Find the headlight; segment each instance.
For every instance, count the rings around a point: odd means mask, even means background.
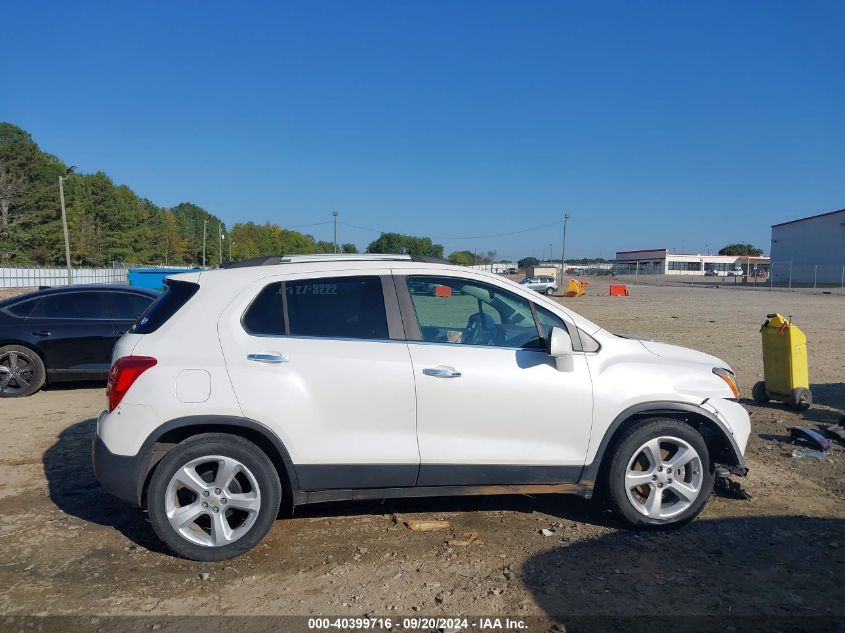
[[[723,368],[713,368],[712,372],[726,382],[731,390],[735,398],[738,398],[738,391],[735,380],[734,374],[730,370]]]

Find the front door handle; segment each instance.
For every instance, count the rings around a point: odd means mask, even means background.
[[[423,368],[423,374],[429,376],[441,378],[457,378],[462,376],[462,373],[451,367],[439,366],[440,367],[428,368]]]
[[[290,360],[287,356],[279,354],[257,353],[247,354],[247,360],[252,361],[269,364],[278,364],[287,362]]]
[[[43,330],[39,330],[39,331],[32,332],[32,335],[37,336],[43,337],[47,337],[51,335],[50,331]]]

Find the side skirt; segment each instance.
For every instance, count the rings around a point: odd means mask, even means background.
[[[306,491],[297,496],[294,501],[297,505],[340,501],[455,496],[512,495],[541,494],[574,494],[589,499],[593,495],[594,482],[584,481],[577,483],[508,485],[453,486],[431,486],[399,488],[348,489]]]

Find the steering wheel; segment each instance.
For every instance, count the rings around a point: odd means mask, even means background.
[[[463,343],[474,345],[490,345],[493,341],[495,334],[495,322],[491,316],[482,312],[470,314],[464,333]]]

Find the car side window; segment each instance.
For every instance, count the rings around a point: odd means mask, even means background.
[[[389,335],[381,279],[377,276],[323,278],[285,282],[285,300],[288,324],[288,334],[292,335],[337,338],[374,339],[388,339]]]
[[[535,304],[535,308],[540,326],[545,342],[549,340],[551,333],[551,329],[554,327],[558,327],[568,332],[568,330],[564,321],[546,309],[540,306]]]
[[[154,298],[127,292],[111,292],[107,294],[109,307],[108,318],[118,320],[133,321],[143,314],[152,302]]]
[[[243,316],[242,323],[247,332],[257,335],[275,335],[280,336],[285,334],[282,297],[281,290],[281,281],[265,286],[250,305]]]
[[[90,320],[97,319],[107,319],[108,309],[104,292],[84,291],[51,295],[43,297],[31,314],[29,318],[53,318]]]
[[[406,280],[423,342],[505,347],[539,347],[539,336],[529,302],[511,293],[486,283],[451,277],[434,277],[410,276]]]
[[[39,299],[37,298],[18,302],[6,308],[6,311],[15,316],[24,318],[29,316],[35,307]]]

